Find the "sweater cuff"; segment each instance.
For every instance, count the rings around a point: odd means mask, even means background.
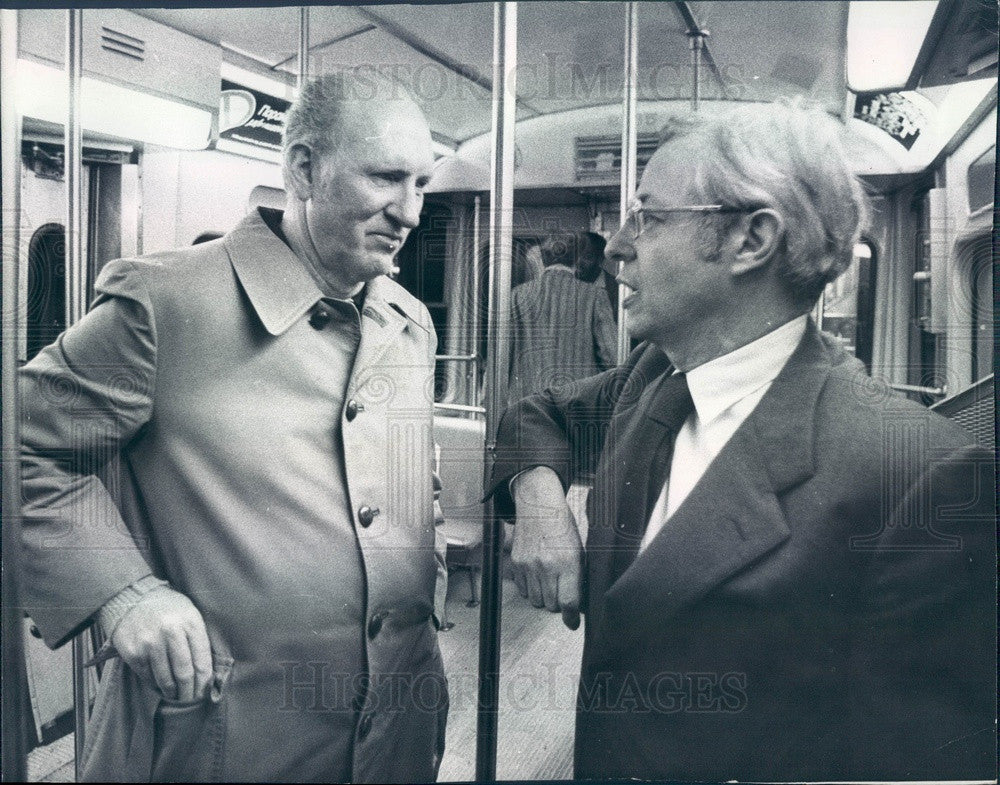
[[[150,574],[132,583],[110,599],[98,610],[97,619],[105,639],[109,641],[118,625],[131,609],[144,597],[151,592],[161,587],[169,586],[169,583]]]

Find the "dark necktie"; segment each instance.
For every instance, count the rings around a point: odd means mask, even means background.
[[[654,431],[653,438],[654,450],[648,457],[646,482],[637,484],[636,492],[645,492],[643,505],[636,505],[634,509],[643,511],[641,515],[626,516],[616,529],[617,546],[614,572],[616,579],[634,560],[652,512],[663,487],[669,478],[670,468],[676,437],[688,416],[694,411],[694,404],[690,394],[685,374],[663,375],[648,406],[646,427]]]
[[[655,400],[656,408],[654,416],[664,427],[663,435],[650,463],[649,481],[646,494],[645,514],[641,522],[643,534],[663,486],[669,478],[674,446],[678,432],[694,409],[694,405],[687,382],[686,374],[681,373],[669,376],[662,381]]]

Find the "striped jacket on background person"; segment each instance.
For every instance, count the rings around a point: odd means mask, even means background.
[[[546,268],[541,277],[518,286],[512,290],[511,315],[512,338],[508,402],[512,403],[525,396],[552,386],[596,374],[615,365],[616,327],[607,294],[601,287],[575,278],[573,270],[564,265],[556,264]]]

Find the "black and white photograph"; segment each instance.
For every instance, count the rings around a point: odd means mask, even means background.
[[[2,168],[2,782],[543,782],[552,781],[699,783],[997,782],[996,163],[999,37],[997,0],[708,0],[356,3],[3,0],[0,4],[0,164]]]

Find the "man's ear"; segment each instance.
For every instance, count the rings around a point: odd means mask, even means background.
[[[740,275],[766,266],[777,254],[784,243],[785,227],[784,221],[779,212],[769,208],[761,208],[743,217],[737,225],[737,233],[734,239],[735,253],[730,268],[733,275]]]
[[[317,172],[316,167],[317,160],[309,146],[303,143],[294,143],[285,152],[284,164],[286,187],[290,193],[300,200],[305,201],[312,197]]]

